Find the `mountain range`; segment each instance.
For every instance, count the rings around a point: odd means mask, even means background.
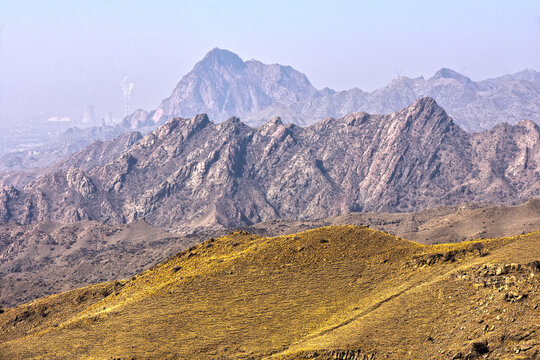
[[[21,189],[6,185],[0,192],[0,221],[26,224],[44,221],[70,222],[84,220],[97,220],[112,223],[129,223],[143,218],[153,225],[185,233],[198,229],[230,228],[276,218],[295,219],[311,219],[359,211],[381,211],[402,212],[472,201],[482,203],[518,203],[540,194],[540,129],[534,122],[523,120],[516,125],[500,124],[488,131],[473,134],[463,131],[432,98],[423,98],[401,111],[388,115],[352,114],[339,119],[328,118],[308,127],[284,124],[277,117],[259,128],[252,128],[235,118],[215,124],[204,114],[189,119],[175,118],[135,143],[126,151],[113,160],[85,171],[81,163],[66,170],[59,169],[42,176]]]
[[[217,48],[211,51],[184,76],[168,98],[163,100],[157,108],[150,112],[140,109],[127,116],[120,124],[82,129],[72,128],[46,143],[29,150],[13,152],[6,148],[1,148],[0,165],[0,183],[23,186],[42,173],[41,169],[53,165],[72,153],[95,141],[108,140],[131,129],[145,134],[174,117],[189,118],[204,112],[217,123],[234,116],[240,117],[244,123],[254,127],[262,125],[276,116],[280,116],[284,122],[304,126],[312,124],[326,117],[342,117],[358,111],[380,114],[387,114],[401,109],[423,97],[432,97],[443,107],[460,127],[469,132],[487,130],[499,123],[505,122],[514,125],[525,118],[540,123],[540,72],[530,69],[492,79],[476,82],[450,69],[442,68],[429,79],[400,77],[384,87],[368,93],[357,88],[343,91],[336,91],[326,88],[318,91],[305,75],[290,67],[277,64],[267,65],[255,60],[243,61],[237,54]]]
[[[540,123],[540,73],[531,69],[508,75],[476,82],[450,69],[442,68],[429,79],[399,77],[383,88],[368,92],[355,88],[349,90],[337,91],[327,88],[319,90],[314,87],[305,75],[291,67],[277,64],[267,65],[255,60],[244,61],[237,55],[229,51],[216,48],[208,53],[177,85],[170,96],[148,115],[140,111],[124,121],[133,128],[143,124],[147,125],[175,117],[191,117],[199,113],[206,113],[218,123],[235,115],[251,126],[259,126],[278,115],[286,122],[292,122],[298,125],[310,125],[325,117],[342,117],[350,113],[361,111],[379,114],[388,114],[399,110],[423,97],[432,97],[443,107],[460,127],[469,132],[489,130],[496,124],[504,122],[514,124],[525,118]]]

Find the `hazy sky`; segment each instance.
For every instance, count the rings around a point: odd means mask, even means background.
[[[102,117],[105,111],[112,110],[120,116],[122,107],[121,79],[126,75],[135,83],[132,105],[150,110],[169,94],[183,75],[213,47],[230,49],[246,60],[254,58],[265,62],[289,65],[306,74],[317,88],[328,87],[338,90],[354,87],[369,90],[383,86],[398,74],[413,77],[423,75],[429,77],[440,67],[449,67],[477,80],[530,68],[540,70],[540,0],[478,1],[280,1],[187,1],[83,0],[49,1],[0,0],[2,109],[0,115],[5,120],[31,116],[45,118],[52,115],[79,116],[86,104],[95,104],[97,116]]]

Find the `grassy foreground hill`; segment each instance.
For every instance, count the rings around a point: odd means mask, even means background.
[[[338,225],[363,225],[426,245],[467,241],[482,238],[493,238],[520,235],[540,229],[540,199],[532,199],[518,206],[483,206],[475,204],[465,204],[454,207],[442,207],[410,213],[352,213],[315,220],[296,220],[276,219],[241,228],[208,232],[198,232],[188,235],[175,234],[152,226],[140,219],[130,224],[111,225],[93,221],[83,221],[72,223],[44,223],[21,225],[12,223],[0,225],[0,306],[14,307],[41,297],[74,289],[96,283],[128,278],[161,262],[175,254],[212,237],[221,237],[234,230],[243,230],[266,237],[282,236],[325,226]]]
[[[422,245],[361,226],[331,226],[280,237],[266,238],[239,231],[218,239],[211,239],[160,264],[128,280],[95,285],[39,299],[0,314],[0,359],[365,359],[464,359],[468,358],[535,359],[540,351],[540,316],[538,288],[540,249],[540,232],[515,237],[442,245]]]

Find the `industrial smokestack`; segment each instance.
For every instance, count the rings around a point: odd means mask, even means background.
[[[121,82],[121,86],[123,94],[124,100],[124,115],[125,117],[129,115],[130,114],[131,104],[131,94],[133,90],[134,86],[134,82],[129,82],[129,78],[125,75]]]
[[[113,115],[112,111],[108,111],[105,116],[104,120],[107,125],[113,124]]]

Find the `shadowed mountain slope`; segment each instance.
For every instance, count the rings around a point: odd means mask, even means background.
[[[472,358],[485,356],[500,358],[516,353],[533,358],[538,354],[538,279],[540,248],[540,234],[449,245],[423,246],[364,227],[342,226],[322,228],[282,237],[266,238],[239,232],[201,244],[177,255],[128,281],[99,285],[41,299],[0,313],[0,359],[68,358],[203,359],[398,359]]]
[[[23,224],[45,221],[70,222],[89,219],[115,223],[130,222],[143,218],[155,226],[185,232],[201,229],[231,228],[276,218],[315,219],[357,211],[380,211],[403,212],[465,202],[496,203],[522,202],[540,194],[540,130],[533,122],[524,121],[515,126],[499,125],[488,132],[469,134],[460,129],[433,99],[424,98],[399,112],[386,116],[357,113],[338,119],[329,118],[306,128],[282,124],[278,118],[257,129],[250,128],[236,118],[217,124],[211,123],[205,114],[189,119],[173,119],[138,142],[114,161],[86,172],[75,168],[46,175],[21,190],[6,186],[0,192],[0,222],[16,221]]]
[[[33,225],[21,226],[10,224],[0,226],[0,305],[14,306],[47,295],[98,282],[130,277],[135,274],[200,241],[198,237],[183,237],[173,233],[167,233],[140,221],[127,225],[111,225],[89,221],[76,222],[78,223],[64,224],[46,222]]]

